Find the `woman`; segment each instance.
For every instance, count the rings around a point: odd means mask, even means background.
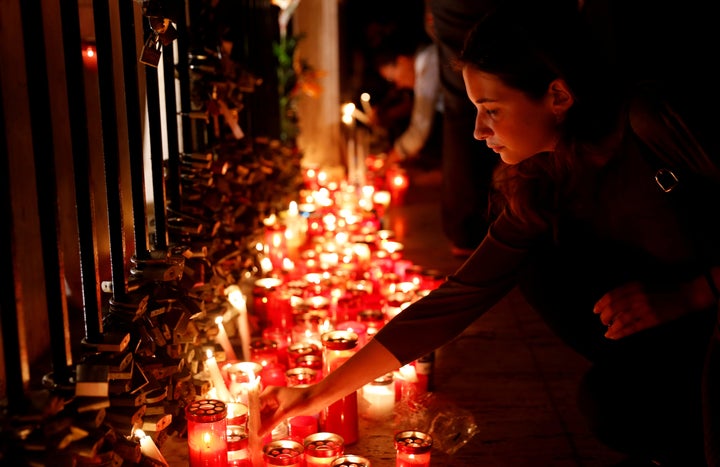
[[[485,17],[470,33],[460,63],[468,96],[477,108],[474,136],[500,155],[503,162],[493,178],[502,198],[497,201],[498,213],[484,240],[462,267],[441,286],[394,318],[350,360],[316,385],[306,388],[269,388],[263,393],[265,430],[287,417],[303,413],[315,413],[344,395],[452,340],[516,286],[566,342],[595,363],[580,387],[580,403],[599,438],[620,451],[665,465],[704,466],[701,395],[703,363],[714,320],[714,283],[720,284],[720,252],[716,246],[701,244],[694,231],[708,232],[708,238],[720,238],[717,216],[693,216],[693,203],[676,208],[677,197],[663,191],[655,179],[659,164],[663,170],[670,162],[657,156],[672,142],[681,156],[672,161],[673,176],[680,174],[680,189],[698,185],[707,204],[717,200],[720,176],[677,114],[651,93],[627,99],[612,83],[582,37],[583,26],[572,9],[551,9],[546,2],[532,2],[523,10],[506,3]]]

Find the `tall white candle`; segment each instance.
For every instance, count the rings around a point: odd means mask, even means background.
[[[169,464],[162,454],[157,446],[151,437],[146,435],[142,429],[138,429],[133,433],[139,440],[141,451],[143,455],[154,460],[163,465],[169,467]]]
[[[216,393],[218,399],[224,402],[231,402],[233,399],[227,387],[217,364],[217,362],[214,356],[210,350],[208,350],[205,365],[210,375],[212,383],[215,389]]]
[[[238,327],[242,346],[243,360],[250,361],[250,344],[251,336],[248,319],[247,311],[246,300],[240,289],[237,285],[231,285],[225,289],[225,293],[227,296],[229,301],[238,312]]]
[[[346,143],[347,169],[348,171],[347,176],[349,184],[353,184],[356,182],[357,170],[357,163],[355,147],[355,116],[353,115],[355,111],[355,105],[351,103],[347,103],[342,106],[342,120],[346,127]]]
[[[237,360],[235,352],[231,344],[223,323],[223,319],[222,316],[218,316],[215,321],[218,327],[218,334],[216,337],[216,341],[221,345],[226,356],[226,360]]]
[[[263,441],[259,434],[261,423],[260,386],[260,377],[255,375],[251,375],[250,380],[247,386],[248,404],[248,444],[252,465],[263,465]]]

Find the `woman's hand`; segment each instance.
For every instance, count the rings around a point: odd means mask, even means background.
[[[609,327],[604,336],[610,339],[619,339],[643,330],[674,320],[692,310],[692,302],[688,296],[690,286],[681,286],[673,287],[660,291],[649,291],[639,282],[632,282],[616,288],[605,294],[596,304],[593,311],[599,315],[601,322]]]
[[[298,415],[309,415],[317,412],[320,410],[313,410],[309,401],[311,401],[311,393],[310,386],[302,387],[288,387],[268,386],[263,391],[260,397],[261,405],[261,420],[260,435],[263,436],[271,431],[280,423],[288,418]]]

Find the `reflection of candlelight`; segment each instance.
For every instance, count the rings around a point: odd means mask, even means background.
[[[164,457],[151,437],[146,435],[142,429],[136,429],[134,435],[139,439],[141,451],[143,455],[156,461],[162,465],[170,467],[168,463]]]
[[[227,295],[229,302],[239,311],[238,322],[238,327],[241,339],[243,358],[245,361],[250,360],[250,333],[247,312],[246,300],[240,289],[237,285],[231,285],[225,289],[225,294]]]
[[[218,316],[215,321],[218,327],[218,334],[216,340],[222,347],[225,354],[227,360],[236,360],[237,358],[233,348],[229,340],[227,333],[223,324],[223,320],[222,316]]]
[[[86,68],[92,70],[97,70],[97,55],[96,46],[93,44],[82,44],[82,54],[83,62]]]
[[[404,197],[409,185],[409,180],[407,175],[404,170],[397,170],[392,173],[388,172],[388,183],[391,194],[391,202],[396,205],[402,204]]]

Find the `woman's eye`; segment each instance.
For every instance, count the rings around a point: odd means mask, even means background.
[[[497,110],[493,109],[486,109],[485,112],[488,116],[493,116],[497,114]]]

